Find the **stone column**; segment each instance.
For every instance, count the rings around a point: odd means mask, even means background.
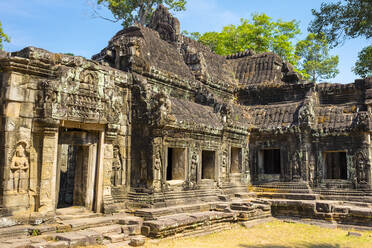
[[[96,190],[96,197],[95,206],[94,208],[96,212],[102,212],[103,210],[103,198],[104,192],[103,194],[104,186],[104,157],[105,143],[104,145],[105,132],[101,131],[99,135],[98,152],[97,161]]]
[[[41,172],[40,185],[40,205],[39,212],[44,213],[54,212],[56,208],[56,197],[58,197],[56,194],[56,183],[57,163],[58,141],[58,128],[52,127],[45,127],[43,133],[43,137],[42,160]]]
[[[85,201],[85,205],[88,210],[92,210],[93,209],[94,191],[95,191],[94,186],[97,161],[97,144],[94,144],[89,146],[88,166],[87,179],[87,184],[86,188],[87,192]]]
[[[27,84],[25,84],[25,79],[23,75],[15,72],[4,72],[3,75],[1,89],[3,92],[0,97],[0,103],[2,107],[2,111],[0,111],[0,160],[2,191],[3,198],[1,203],[13,214],[18,215],[24,214],[26,210],[29,210],[29,198],[30,160],[31,130],[33,114],[32,108],[33,104],[29,96],[30,92],[27,88]]]

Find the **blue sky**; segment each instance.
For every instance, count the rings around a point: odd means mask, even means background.
[[[3,45],[6,51],[16,51],[28,46],[40,47],[53,52],[74,53],[89,58],[106,46],[112,36],[121,29],[121,25],[93,17],[91,7],[93,0],[0,0],[0,19],[4,30],[11,38],[11,43]],[[181,23],[181,30],[204,32],[211,31],[220,31],[223,26],[240,23],[240,18],[250,18],[253,13],[265,13],[274,19],[280,19],[287,21],[294,19],[300,21],[300,26],[303,33],[301,38],[305,38],[307,27],[313,17],[311,13],[312,8],[319,9],[321,3],[325,0],[196,0],[188,0],[187,10],[176,14]],[[331,82],[348,83],[352,82],[358,77],[352,73],[351,69],[355,62],[359,51],[372,42],[364,39],[354,39],[345,41],[344,45],[332,50],[331,53],[339,55],[340,59],[339,67],[340,73],[335,79],[327,80]],[[100,13],[105,16],[110,17],[110,12],[101,8]]]

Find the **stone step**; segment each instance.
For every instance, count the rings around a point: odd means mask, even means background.
[[[65,220],[61,223],[63,223],[63,225],[68,226],[72,229],[70,230],[77,230],[84,229],[92,227],[96,227],[113,224],[115,217],[111,216],[106,216],[102,217],[84,218],[78,218],[69,220]]]
[[[293,189],[275,188],[265,188],[261,187],[263,188],[253,188],[251,189],[255,192],[269,192],[286,193],[294,193],[307,194],[312,192],[308,189]]]
[[[265,192],[257,192],[257,197],[263,198],[276,199],[282,199],[301,200],[315,200],[319,199],[319,195],[317,194],[308,194],[290,193],[283,193]]]
[[[122,233],[122,225],[116,224],[112,225],[107,225],[99,227],[95,227],[89,228],[86,230],[93,231],[102,235],[109,233],[115,233],[117,234]]]
[[[29,229],[33,227],[29,225],[17,225],[15,226],[0,228],[0,238],[6,238],[4,237],[11,238],[15,238],[21,236],[25,236],[29,234]]]
[[[78,218],[91,218],[100,217],[103,215],[99,213],[82,213],[78,215],[77,214],[65,215],[60,215],[56,216],[56,220],[64,221],[65,220],[72,220]]]
[[[69,243],[66,241],[43,241],[45,242],[35,243],[31,243],[31,244],[26,247],[28,248],[65,248],[69,247]]]
[[[128,234],[120,233],[106,233],[104,236],[104,238],[108,240],[112,243],[116,243],[124,241],[129,239],[129,235]]]
[[[135,212],[135,216],[145,217],[145,220],[150,220],[155,219],[159,217],[169,215],[181,213],[188,213],[204,211],[209,211],[211,208],[211,204],[214,204],[212,203],[199,203],[197,204],[183,205],[168,207],[163,208],[147,209],[140,209]]]
[[[69,246],[80,246],[95,245],[102,241],[103,239],[102,235],[99,234],[92,231],[88,231],[84,232],[73,232],[59,233],[55,235],[55,239],[59,241],[65,241],[67,242]]]
[[[254,192],[238,192],[240,193],[235,193],[234,196],[238,198],[243,199],[255,198],[258,195]]]
[[[161,217],[156,220],[151,220],[143,222],[142,233],[146,236],[156,238],[165,237],[185,232],[199,228],[204,226],[207,227],[214,224],[222,222],[233,222],[236,218],[236,213],[228,213],[212,211],[208,211],[206,212],[188,213],[169,215],[165,217]]]
[[[321,199],[326,200],[336,200],[352,202],[370,203],[372,203],[372,197],[361,196],[357,196],[341,195],[320,195]]]
[[[59,215],[78,215],[90,212],[92,211],[87,211],[85,207],[76,206],[72,206],[74,207],[60,208],[56,209],[56,214]]]

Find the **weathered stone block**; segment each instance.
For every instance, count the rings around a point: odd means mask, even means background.
[[[328,213],[332,212],[334,208],[332,204],[333,203],[325,202],[316,202],[316,211],[321,212]]]
[[[9,101],[24,102],[26,99],[27,91],[26,89],[13,86],[11,87],[7,87],[5,93],[5,99]]]
[[[25,102],[21,104],[20,113],[19,111],[19,116],[27,118],[31,118],[34,117],[34,104],[32,103],[25,103]]]
[[[57,240],[67,241],[68,242],[70,246],[84,246],[89,244],[88,237],[85,235],[74,232],[68,232],[70,233],[65,233],[57,234],[56,237]]]
[[[130,239],[130,241],[129,245],[136,247],[141,246],[145,244],[145,239],[144,237],[136,236],[138,237],[134,237]]]
[[[121,233],[122,231],[122,226],[120,225],[107,225],[109,226],[96,227],[90,228],[87,230],[91,230],[101,234],[112,233]]]
[[[110,240],[111,243],[117,243],[122,241],[128,238],[128,235],[123,233],[108,233],[104,235],[104,238]]]
[[[4,110],[4,116],[9,117],[18,118],[20,114],[21,110],[21,106],[22,104],[18,102],[10,102],[6,104]],[[32,110],[31,111],[32,113]]]

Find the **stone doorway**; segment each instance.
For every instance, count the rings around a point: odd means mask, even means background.
[[[215,177],[215,153],[217,152],[213,151],[203,150],[202,153],[202,163],[201,178],[204,179],[214,179]]]
[[[262,150],[264,175],[265,174],[280,174],[281,172],[281,162],[280,149],[264,149],[266,150]]]
[[[230,169],[230,173],[234,174],[237,173],[241,173],[242,163],[242,150],[243,149],[239,148],[232,147],[231,150],[231,154]]]
[[[186,168],[186,149],[184,148],[168,148],[167,170],[167,175],[166,177],[168,181],[175,180],[180,180],[184,181],[186,173],[185,174]]]
[[[60,131],[58,148],[57,167],[57,171],[56,190],[57,194],[56,203],[57,208],[64,208],[74,206],[80,206],[84,207],[88,210],[93,210],[95,198],[96,169],[97,157],[97,153],[98,133],[75,129],[64,129]]]
[[[326,179],[338,179],[347,180],[347,167],[346,152],[325,152],[325,161]]]

